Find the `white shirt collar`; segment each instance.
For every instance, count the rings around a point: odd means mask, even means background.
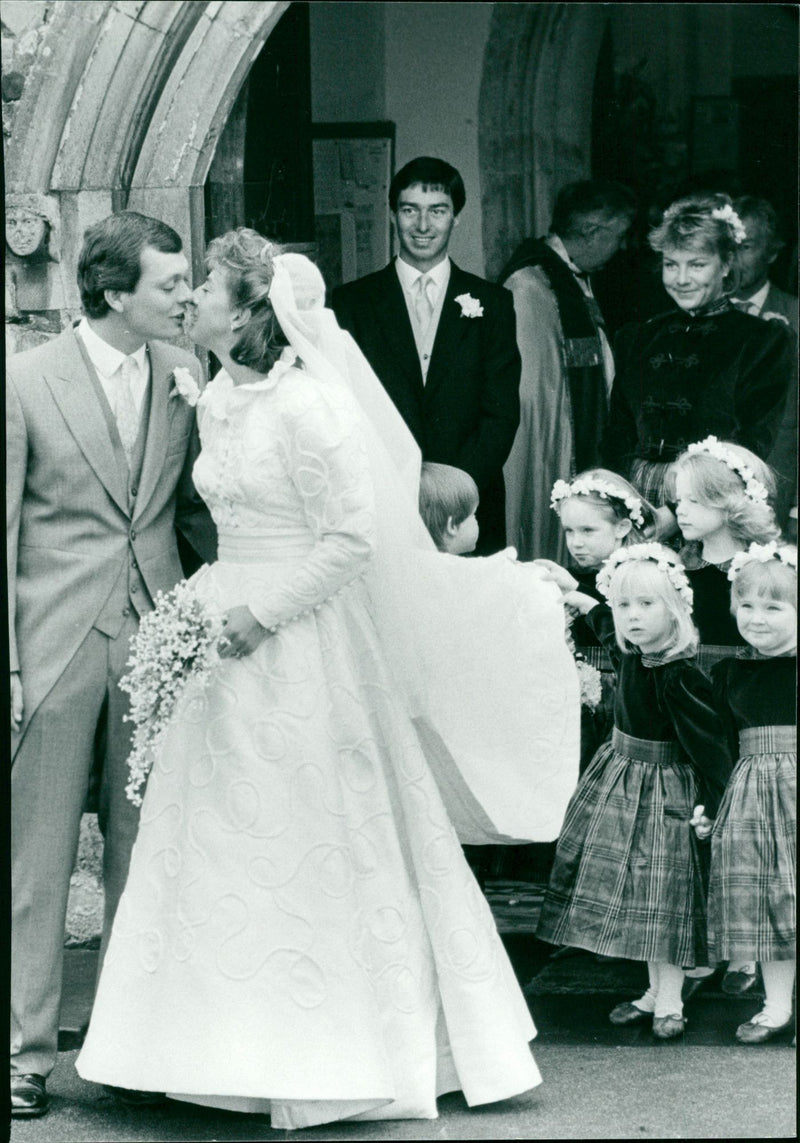
[[[129,356],[133,358],[140,373],[145,375],[147,347],[145,343],[132,354],[127,355],[108,343],[98,334],[94,331],[85,316],[80,322],[76,330],[82,339],[90,359],[98,373],[103,377],[112,377],[121,365],[124,359]]]
[[[735,301],[745,301],[756,307],[759,315],[766,302],[770,287],[770,283],[768,280],[756,293],[747,298],[736,298]]]
[[[545,241],[551,248],[567,265],[574,274],[585,276],[585,271],[582,271],[571,259],[561,238],[556,233],[551,233],[546,237]]]
[[[432,280],[438,291],[449,279],[450,273],[450,259],[446,257],[429,271],[421,271],[413,267],[398,256],[395,260],[396,267],[399,279],[404,289],[410,290],[418,278],[425,274]]]

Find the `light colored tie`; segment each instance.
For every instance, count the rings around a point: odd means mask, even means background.
[[[139,416],[133,396],[132,385],[132,379],[136,363],[134,358],[126,356],[117,371],[117,383],[115,416],[119,433],[129,465],[139,430]]]
[[[429,275],[421,274],[414,283],[414,309],[420,329],[423,334],[427,331],[432,317],[434,308],[430,299],[428,287],[434,283]]]
[[[752,301],[746,300],[734,300],[733,302],[734,306],[742,312],[758,316],[758,307]]]

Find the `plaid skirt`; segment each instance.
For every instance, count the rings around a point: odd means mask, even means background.
[[[794,959],[796,947],[796,727],[755,727],[740,733],[741,756],[731,776],[713,828],[708,910],[710,950],[718,961],[732,958],[762,961]]]
[[[614,729],[611,741],[602,747],[582,778],[568,806],[536,935],[553,944],[582,948],[600,954],[643,961],[654,960],[690,967],[707,964],[705,897],[698,843],[689,824],[696,798],[696,779],[678,743],[636,739]]]

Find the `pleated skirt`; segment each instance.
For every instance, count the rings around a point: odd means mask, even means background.
[[[583,948],[599,954],[645,961],[658,960],[689,967],[707,964],[705,900],[699,844],[689,823],[696,800],[696,780],[687,759],[677,742],[658,742],[630,737],[615,728],[610,742],[602,746],[582,778],[568,807],[536,935],[553,944]]]
[[[792,960],[796,953],[796,727],[754,727],[740,733],[741,756],[732,773],[714,825],[709,892],[709,942],[715,959]]]

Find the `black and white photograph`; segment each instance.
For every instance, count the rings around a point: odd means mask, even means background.
[[[798,398],[798,4],[767,3],[575,3],[418,0],[0,0],[5,228],[4,374],[8,724],[3,801],[10,1143],[747,1138],[796,1138],[796,801]]]

